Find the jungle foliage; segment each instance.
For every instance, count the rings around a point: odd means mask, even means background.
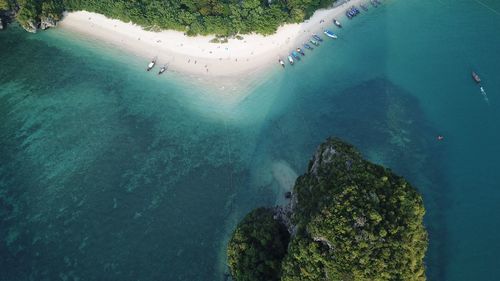
[[[352,280],[369,281],[398,280],[421,281],[425,280],[425,267],[423,261],[427,247],[427,234],[423,225],[424,208],[422,197],[407,181],[383,167],[364,160],[355,148],[337,139],[331,139],[321,145],[310,164],[307,173],[299,177],[293,190],[295,203],[292,214],[292,220],[297,232],[287,247],[287,252],[274,274],[278,274],[283,281],[332,280]],[[254,269],[248,264],[233,263],[229,264],[231,269],[237,267],[240,272],[250,272]],[[263,249],[256,251],[248,249],[232,249],[232,255],[242,255],[233,251],[240,250],[251,256],[258,253],[261,257]],[[246,234],[258,230],[258,224],[245,224]],[[234,274],[235,281],[260,279],[241,279]],[[242,235],[241,230],[237,227],[235,234]]]
[[[204,34],[230,35],[243,34],[254,32],[262,34],[273,34],[279,26],[285,23],[300,22],[312,15],[317,9],[331,5],[336,0],[187,0],[10,0],[20,7],[18,18],[22,23],[29,20],[37,22],[43,13],[50,14],[56,18],[60,18],[62,11],[67,10],[72,11],[83,10],[100,13],[112,18],[119,19],[126,22],[133,22],[149,29],[171,29],[185,32],[189,35]],[[0,0],[0,4],[5,2],[9,0]]]
[[[9,1],[5,0],[0,0],[0,11],[5,10],[6,10],[10,9],[10,5]]]
[[[280,280],[280,274],[281,261],[284,257],[289,240],[289,234],[286,228],[281,224],[273,219],[273,211],[269,209],[259,208],[248,214],[238,226],[231,239],[227,250],[228,256],[228,263],[230,266],[232,276],[241,281],[261,280],[274,281]]]

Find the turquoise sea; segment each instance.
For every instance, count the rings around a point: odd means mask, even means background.
[[[295,66],[282,71],[279,66],[253,88],[251,94],[237,103],[226,101],[208,88],[190,84],[173,72],[161,77],[142,71],[146,62],[92,41],[56,29],[34,35],[26,33],[13,26],[0,33],[0,280],[225,280],[225,243],[238,220],[253,207],[278,204],[295,175],[303,173],[316,147],[328,136],[338,136],[354,144],[371,160],[385,165],[409,179],[423,193],[427,210],[425,222],[430,235],[430,245],[426,260],[428,280],[500,280],[499,240],[500,222],[500,2],[493,0],[470,0],[406,1],[386,0],[383,6],[369,10],[351,21],[341,18],[345,25],[336,41],[326,41]],[[470,74],[473,69],[481,76],[489,101],[485,100]],[[437,135],[444,135],[444,141],[437,141]]]

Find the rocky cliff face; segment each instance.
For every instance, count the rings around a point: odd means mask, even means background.
[[[40,29],[44,30],[49,28],[56,27],[57,21],[53,18],[49,16],[50,17],[41,17],[40,28]]]
[[[36,20],[31,20],[21,25],[26,31],[31,33],[35,33],[39,30],[45,30],[49,28],[56,27],[57,23],[57,22],[54,18],[50,17],[41,17],[40,21]]]
[[[38,29],[39,24],[33,20],[31,20],[21,25],[26,31],[32,33],[36,33]]]
[[[35,33],[39,30],[47,30],[45,29],[56,27],[58,20],[50,15],[48,16],[40,16],[40,18],[36,18],[25,21],[18,21],[23,29],[31,33]],[[15,20],[17,15],[19,11],[19,8],[16,8],[12,10],[0,10],[0,30],[6,29],[7,24]]]

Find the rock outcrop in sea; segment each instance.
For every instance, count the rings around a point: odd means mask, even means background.
[[[28,32],[32,33],[36,33],[38,29],[39,24],[33,20],[30,20],[26,22],[22,24],[21,23],[22,28],[26,30]]]
[[[329,280],[377,280],[382,281],[397,280],[426,281],[424,261],[427,244],[427,234],[423,224],[424,209],[422,197],[411,184],[385,167],[369,162],[352,146],[336,138],[330,138],[320,145],[309,164],[306,173],[298,177],[287,204],[273,208],[259,208],[248,214],[235,230],[228,244],[228,263],[231,274],[235,280],[258,281],[262,280],[279,281],[299,280],[304,281]]]

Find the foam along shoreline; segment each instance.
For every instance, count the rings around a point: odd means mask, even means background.
[[[329,26],[333,26],[333,18],[345,19],[344,13],[347,7],[358,4],[364,0],[352,0],[334,8],[319,10],[308,20],[300,24],[288,24],[280,27],[275,34],[269,36],[255,35],[257,34],[243,35],[243,40],[231,39],[226,43],[209,43],[215,36],[203,36],[189,37],[180,32],[167,30],[159,32],[146,31],[137,25],[107,18],[100,14],[83,11],[67,13],[59,24],[59,28],[107,43],[134,54],[145,59],[145,67],[151,58],[158,57],[157,65],[169,63],[169,69],[182,74],[200,76],[204,78],[217,78],[247,78],[256,76],[265,69],[271,67],[279,67],[278,58],[285,58],[293,50],[309,40],[313,32],[322,33],[323,29]]]

